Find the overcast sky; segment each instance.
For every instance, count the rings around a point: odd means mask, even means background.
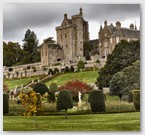
[[[136,22],[137,27],[139,30],[140,22],[140,5],[136,4],[105,4],[107,5],[101,4],[51,4],[41,3],[43,4],[37,3],[39,4],[29,3],[25,4],[19,3],[15,3],[17,4],[4,4],[3,7],[3,41],[9,42],[7,41],[19,42],[20,44],[24,43],[22,41],[24,37],[25,33],[28,28],[33,31],[34,31],[37,36],[38,39],[40,44],[44,41],[42,40],[51,36],[52,38],[53,36],[56,41],[56,34],[55,27],[61,25],[65,13],[69,14],[68,15],[68,18],[71,18],[71,16],[79,13],[79,8],[81,7],[83,9],[84,19],[89,22],[89,27],[90,39],[94,39],[98,38],[98,33],[100,26],[100,24],[104,25],[104,21],[107,20],[108,24],[112,23],[115,25],[116,21],[120,21],[122,27],[129,27],[130,24]]]

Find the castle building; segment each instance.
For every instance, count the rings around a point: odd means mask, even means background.
[[[59,59],[60,60],[69,61],[73,61],[74,58],[83,58],[84,56],[84,43],[89,41],[89,33],[88,22],[83,19],[83,13],[81,7],[80,10],[79,14],[75,15],[72,16],[70,20],[67,16],[67,14],[64,14],[64,18],[60,26],[56,27],[57,43],[58,44],[51,44],[48,42],[43,42],[41,49],[41,60],[42,66],[49,65],[55,62]],[[58,54],[54,54],[58,52],[60,53]],[[48,51],[49,50],[51,51]],[[62,55],[59,55],[60,54]],[[54,59],[51,59],[52,58]]]
[[[139,40],[140,38],[140,30],[137,30],[136,25],[134,27],[134,24],[130,24],[130,28],[127,28],[121,27],[121,23],[118,21],[116,22],[116,26],[115,26],[112,24],[108,25],[106,19],[104,23],[104,27],[103,29],[101,24],[100,28],[99,35],[99,47],[100,59],[102,59],[106,60],[108,54],[111,54],[114,49],[116,44],[118,44],[121,40],[125,40],[129,41],[134,40]]]

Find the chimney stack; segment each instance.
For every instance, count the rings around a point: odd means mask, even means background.
[[[134,23],[130,24],[130,29],[134,29],[134,24],[132,24]]]
[[[118,20],[116,23],[116,28],[121,28],[121,24]]]
[[[64,19],[67,19],[67,14],[64,14]]]

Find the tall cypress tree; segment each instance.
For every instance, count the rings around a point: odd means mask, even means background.
[[[23,45],[23,53],[24,57],[23,60],[23,64],[32,63],[40,61],[40,54],[38,50],[38,44],[39,42],[35,33],[29,29],[28,29],[25,34],[23,41],[24,42]]]

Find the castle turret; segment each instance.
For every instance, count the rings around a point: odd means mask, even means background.
[[[83,19],[83,15],[82,8],[80,8],[80,12],[79,14]]]

